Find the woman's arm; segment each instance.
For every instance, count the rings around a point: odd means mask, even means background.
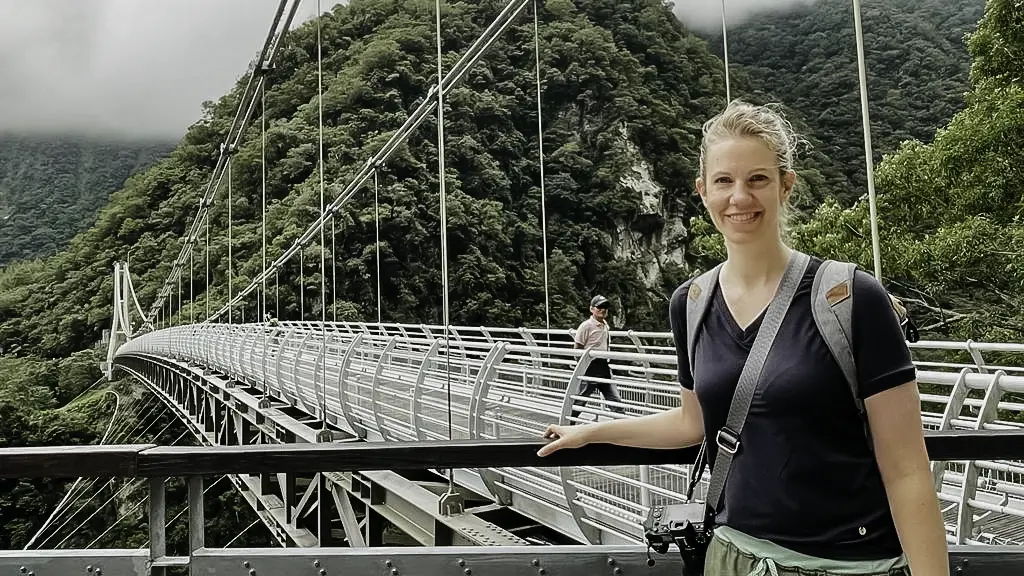
[[[538,455],[543,457],[557,450],[565,448],[576,448],[591,443],[603,443],[646,448],[680,448],[697,444],[703,439],[703,419],[697,398],[693,391],[685,388],[681,390],[681,406],[659,413],[636,418],[630,418],[585,425],[563,426],[549,425],[543,437],[556,439],[538,451]]]
[[[913,381],[870,396],[865,402],[877,460],[899,537],[913,575],[949,576],[949,564],[944,525],[923,436],[920,401],[917,383]]]

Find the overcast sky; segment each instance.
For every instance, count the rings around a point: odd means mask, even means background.
[[[200,115],[202,101],[216,99],[228,91],[261,47],[280,0],[0,0],[0,132],[83,132],[122,136],[156,136],[177,139]],[[696,28],[715,30],[721,25],[721,0],[676,0],[676,12],[686,23]],[[730,25],[748,16],[754,5],[767,10],[814,0],[727,0]],[[316,11],[316,0],[302,0],[295,24],[308,20]],[[320,0],[324,11],[341,0]]]

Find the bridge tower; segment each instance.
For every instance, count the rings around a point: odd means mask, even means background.
[[[127,263],[115,260],[114,266],[113,287],[113,307],[107,357],[101,368],[105,376],[108,380],[112,379],[112,368],[114,355],[120,346],[148,328],[151,328],[151,323],[146,317],[138,303],[131,280]],[[137,330],[133,328],[131,314],[132,303],[138,313],[140,323]]]

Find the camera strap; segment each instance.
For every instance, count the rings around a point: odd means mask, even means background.
[[[810,260],[806,254],[794,250],[775,296],[770,303],[737,383],[725,426],[719,430],[715,438],[718,449],[705,501],[709,520],[713,518],[720,502],[733,459],[740,448],[740,436],[765,363],[781,324],[788,310]],[[700,466],[693,479],[700,479],[705,462],[699,462],[706,458],[706,445],[702,445],[695,468]],[[705,525],[710,526],[710,521]]]

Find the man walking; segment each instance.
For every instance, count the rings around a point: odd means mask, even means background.
[[[607,322],[607,318],[610,307],[610,303],[604,296],[598,295],[591,300],[590,307],[591,316],[580,324],[576,331],[574,349],[589,349],[597,351],[609,351],[610,328]],[[598,382],[581,380],[579,396],[589,397],[595,390],[599,390],[606,401],[621,403],[616,387],[611,381],[611,370],[607,359],[601,358],[593,358],[583,376],[603,380]],[[572,420],[579,416],[579,410],[575,408],[583,400],[574,400],[574,408],[571,414],[570,424],[576,423]],[[624,413],[624,408],[617,406],[609,406],[608,409],[617,413]]]

